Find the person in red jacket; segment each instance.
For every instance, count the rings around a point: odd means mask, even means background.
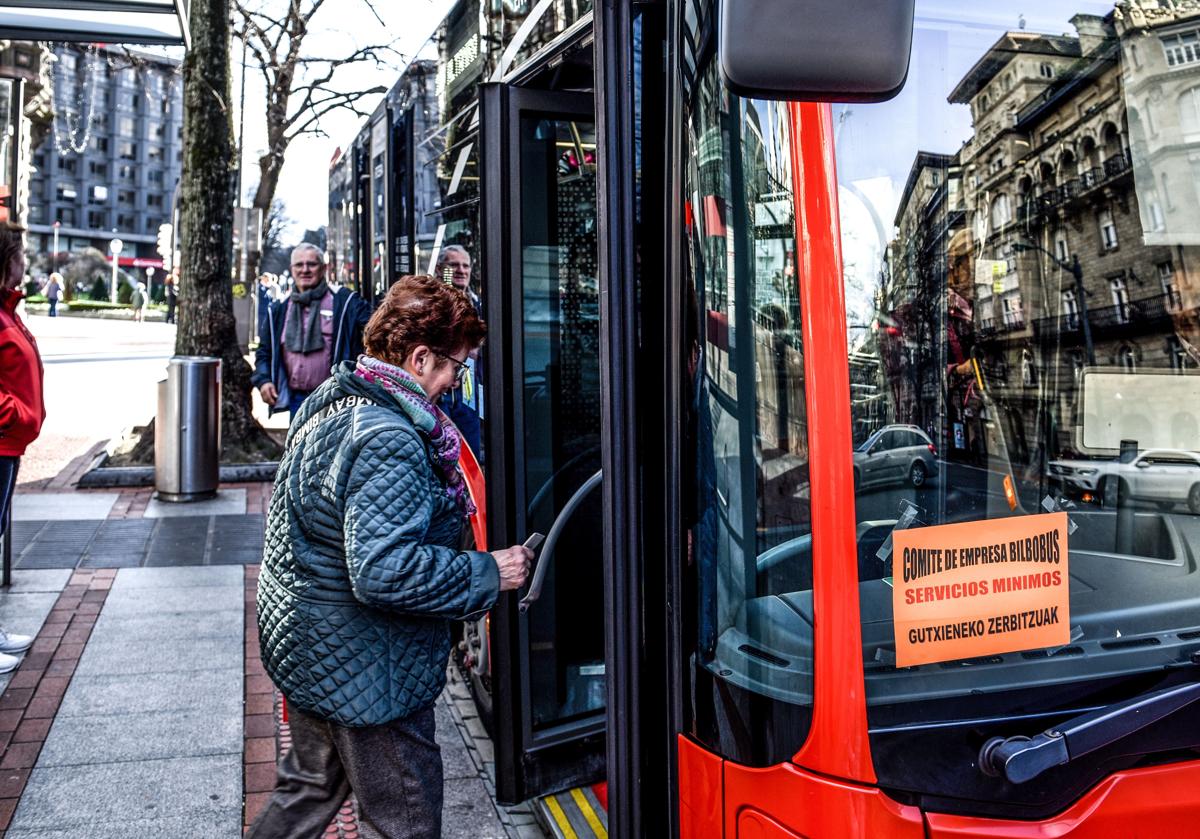
[[[23,296],[21,288],[26,269],[24,246],[24,228],[4,222],[0,227],[0,537],[5,537],[10,517],[10,505],[20,459],[28,445],[38,437],[45,415],[43,392],[43,368],[34,338],[15,311]],[[34,643],[30,636],[8,633],[0,628],[0,674],[15,669],[21,660],[12,654],[24,652]]]

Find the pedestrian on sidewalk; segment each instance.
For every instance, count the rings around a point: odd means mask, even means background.
[[[461,386],[446,394],[439,403],[439,407],[449,416],[480,463],[484,462],[481,421],[483,406],[483,396],[481,384],[481,366],[477,357],[468,360],[468,368]],[[469,252],[461,245],[451,244],[443,247],[439,254],[437,264],[437,276],[467,295],[478,314],[482,317],[482,300],[471,288],[472,262]]]
[[[164,294],[167,307],[165,323],[174,324],[178,290],[177,286],[178,268],[173,268],[171,272],[167,276],[164,285]]]
[[[63,279],[62,275],[56,272],[52,272],[49,276],[48,280],[42,291],[48,301],[49,307],[49,317],[57,317],[57,306],[64,289]]]
[[[346,288],[331,290],[326,281],[324,255],[315,245],[305,243],[294,249],[291,255],[291,269],[295,279],[295,290],[286,298],[266,306],[266,320],[256,354],[255,372],[251,380],[272,413],[288,409],[294,422],[303,401],[328,377],[334,365],[357,359],[362,350],[362,333],[371,313],[369,305],[357,294]]]
[[[23,298],[22,285],[26,269],[24,246],[24,228],[6,222],[0,224],[0,537],[8,540],[12,500],[20,459],[26,448],[39,435],[45,415],[43,395],[43,369],[36,342],[15,310]],[[33,643],[33,637],[9,633],[0,628],[0,673],[12,671],[21,661],[15,654],[26,651]]]
[[[467,354],[481,343],[487,329],[465,296],[430,276],[405,276],[392,287],[365,329],[366,355],[345,364],[307,400],[293,424],[276,479],[257,594],[262,659],[267,672],[287,699],[292,746],[279,765],[274,792],[248,834],[253,839],[320,837],[351,790],[357,797],[364,836],[427,839],[440,838],[443,789],[440,749],[435,740],[434,704],[444,687],[451,644],[450,621],[474,619],[493,606],[499,593],[523,585],[533,553],[518,545],[491,553],[458,550],[460,532],[474,507],[457,464],[461,441],[453,425],[436,406],[438,398],[458,384]]]
[[[133,311],[133,318],[135,322],[143,322],[144,316],[143,312],[147,301],[146,286],[139,281],[134,288],[131,297],[131,304]]]

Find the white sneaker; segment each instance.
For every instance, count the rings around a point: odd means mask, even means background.
[[[0,652],[0,674],[11,672],[17,668],[21,661],[19,657],[6,654]]]
[[[24,652],[32,646],[34,639],[32,636],[6,632],[0,628],[0,653],[12,654]]]

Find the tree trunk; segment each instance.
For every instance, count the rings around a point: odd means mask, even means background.
[[[222,460],[276,459],[280,448],[252,417],[250,393],[251,368],[238,347],[232,303],[232,225],[236,183],[231,109],[229,0],[193,0],[190,10],[192,45],[184,59],[184,155],[180,197],[181,253],[176,354],[218,357],[222,359]]]

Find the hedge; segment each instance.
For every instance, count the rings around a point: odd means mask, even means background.
[[[126,310],[130,308],[129,304],[113,303],[106,301],[101,301],[74,299],[68,305],[71,311],[92,311],[115,310]]]

